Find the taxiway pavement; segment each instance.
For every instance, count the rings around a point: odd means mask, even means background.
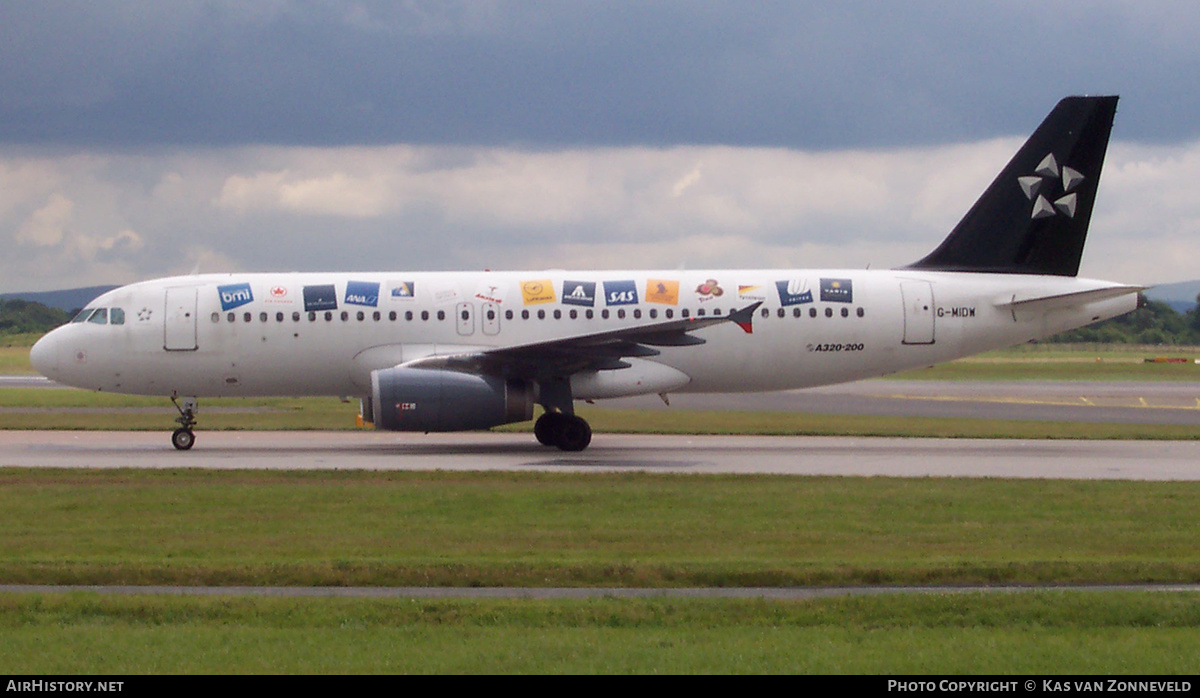
[[[171,447],[167,432],[0,431],[0,466],[118,468],[298,469],[479,470],[574,472],[640,471],[644,472],[927,477],[980,477],[1145,480],[1200,480],[1200,441],[1098,441],[755,436],[597,435],[585,452],[568,453],[538,445],[530,434],[482,433],[420,434],[375,432],[198,432],[196,448],[182,453]]]

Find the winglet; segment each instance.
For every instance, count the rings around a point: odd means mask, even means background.
[[[737,324],[745,333],[749,334],[753,333],[752,321],[755,311],[762,305],[763,301],[759,301],[747,307],[730,313],[728,317],[733,322]]]

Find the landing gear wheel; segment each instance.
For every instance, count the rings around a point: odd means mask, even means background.
[[[195,441],[194,433],[190,430],[185,428],[179,428],[172,433],[172,443],[175,448],[179,450],[188,450],[194,445]]]
[[[565,416],[559,430],[557,446],[564,451],[583,451],[590,443],[592,433],[589,425],[585,420],[576,416]]]
[[[561,431],[561,426],[564,416],[558,413],[546,412],[535,422],[534,433],[539,443],[546,446],[558,446],[558,435]]]
[[[173,446],[179,450],[188,450],[194,445],[195,439],[193,428],[197,423],[195,417],[199,407],[195,398],[183,398],[182,405],[176,397],[172,395],[171,400],[181,415],[175,421],[181,426],[174,431],[171,438]]]

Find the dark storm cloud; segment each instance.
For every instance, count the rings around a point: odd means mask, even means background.
[[[321,145],[406,143],[528,146],[719,144],[827,148],[911,145],[1025,132],[1061,95],[1081,92],[1123,94],[1120,138],[1167,142],[1196,136],[1200,91],[1187,84],[1200,68],[1197,11],[1190,4],[1023,2],[989,4],[949,2],[714,3],[572,2],[337,2],[5,3],[0,10],[0,142],[125,147],[147,144],[238,145],[259,143]]]

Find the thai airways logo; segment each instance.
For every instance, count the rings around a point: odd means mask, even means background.
[[[344,300],[346,304],[363,306],[376,307],[378,302],[380,284],[375,282],[348,281],[346,288]]]
[[[572,305],[592,307],[595,303],[595,282],[564,280],[562,290],[562,303]]]
[[[1033,175],[1018,177],[1018,183],[1026,197],[1033,202],[1031,218],[1036,220],[1051,217],[1060,213],[1070,218],[1074,217],[1078,203],[1076,190],[1085,178],[1081,173],[1069,167],[1064,166],[1060,168],[1053,154],[1048,154],[1038,165]]]
[[[787,306],[805,304],[813,302],[813,295],[807,280],[799,279],[775,281],[775,283],[782,306]]]
[[[253,302],[254,298],[250,285],[246,283],[218,286],[217,290],[220,298],[222,309],[226,311]]]
[[[699,301],[703,302],[708,300],[712,300],[723,295],[724,290],[719,284],[717,280],[709,278],[703,283],[698,285],[695,291],[699,297]]]

